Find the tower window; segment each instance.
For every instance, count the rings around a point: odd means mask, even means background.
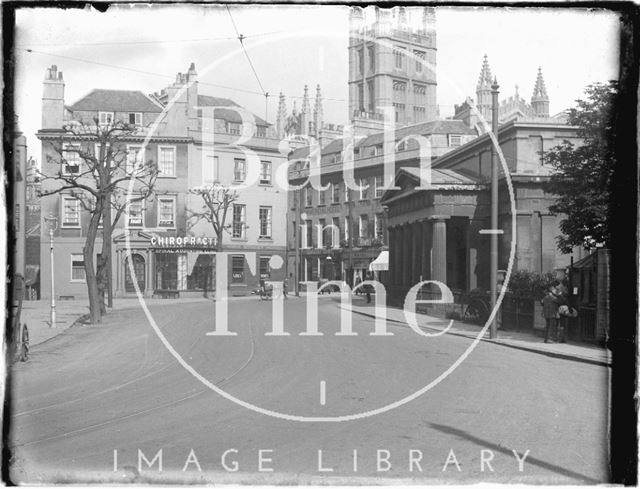
[[[423,51],[414,51],[414,55],[417,57],[415,67],[416,72],[422,72],[423,70],[423,63],[425,59],[425,52]]]
[[[374,46],[368,46],[369,69],[371,72],[375,71],[375,50]]]
[[[396,69],[402,69],[404,66],[404,55],[405,57],[404,50],[406,50],[402,47],[397,47],[393,49],[394,59],[394,64]]]

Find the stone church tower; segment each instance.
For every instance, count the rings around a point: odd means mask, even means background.
[[[356,132],[374,132],[382,129],[382,107],[389,107],[398,127],[437,119],[436,90],[437,86],[436,65],[436,41],[435,12],[432,7],[396,7],[389,9],[374,7],[352,7],[350,15],[349,66],[349,117],[353,122]]]

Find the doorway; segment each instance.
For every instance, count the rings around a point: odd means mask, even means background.
[[[139,254],[132,254],[131,258],[136,280],[140,291],[144,292],[145,288],[145,282],[146,270],[144,258]],[[128,261],[130,257],[127,257],[124,264],[125,272],[125,291],[128,293],[135,293],[136,291],[132,278]]]

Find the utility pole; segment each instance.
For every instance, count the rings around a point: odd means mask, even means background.
[[[494,81],[491,87],[492,101],[492,132],[496,141],[492,144],[491,185],[491,223],[490,227],[491,231],[490,238],[490,288],[491,310],[496,312],[495,316],[490,326],[490,338],[494,339],[497,338],[497,311],[495,311],[497,300],[497,280],[498,258],[498,162],[498,154],[496,146],[499,144],[498,137],[498,104],[499,86],[496,78],[494,76]]]
[[[49,223],[50,251],[51,286],[50,316],[50,328],[56,328],[56,315],[55,292],[54,254],[54,232],[57,228],[57,218],[53,216],[49,217],[50,218],[45,217],[44,220]]]
[[[299,290],[301,253],[300,248],[301,237],[300,235],[302,227],[300,222],[301,218],[301,190],[295,190],[294,199],[294,203],[296,212],[296,216],[294,230],[294,238],[295,254],[296,258],[294,291],[297,298],[300,294]]]

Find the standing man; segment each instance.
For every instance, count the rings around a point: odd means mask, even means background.
[[[550,343],[552,337],[556,341],[559,303],[555,291],[556,293],[555,287],[551,286],[547,289],[547,292],[542,300],[543,314],[546,323],[545,334],[545,343]]]

